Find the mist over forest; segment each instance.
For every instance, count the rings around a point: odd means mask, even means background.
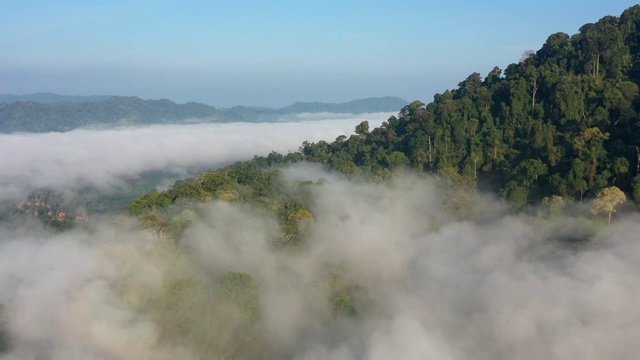
[[[166,124],[0,135],[0,256],[0,359],[337,359],[636,359],[640,334],[640,212],[640,56],[640,5],[581,27],[577,34],[552,33],[540,50],[527,52],[517,63],[468,76],[457,87],[435,95],[432,102],[413,101],[392,112],[290,114],[306,121],[265,123]]]
[[[386,113],[353,114],[317,114],[300,114],[295,117],[306,121],[274,123],[246,123],[155,125],[106,129],[80,129],[65,132],[0,134],[0,152],[7,155],[0,158],[0,167],[4,170],[0,175],[0,200],[17,200],[40,188],[50,188],[72,192],[80,188],[88,186],[107,193],[126,185],[125,180],[152,171],[164,171],[185,178],[193,174],[186,171],[190,169],[209,170],[263,153],[296,151],[304,140],[333,139],[342,134],[352,132],[355,126],[364,120],[379,125],[392,114]]]

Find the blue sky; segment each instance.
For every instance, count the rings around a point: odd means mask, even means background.
[[[197,101],[221,107],[240,104],[279,107],[298,101],[340,102],[371,96],[400,96],[408,100],[430,101],[435,93],[454,87],[473,71],[484,75],[495,66],[504,67],[519,60],[524,50],[538,50],[550,34],[557,32],[576,33],[581,25],[596,21],[606,15],[618,15],[636,2],[623,0],[487,1],[468,0],[430,1],[355,1],[268,1],[248,0],[226,1],[139,1],[117,0],[51,1],[0,1],[0,93],[22,94],[43,91],[74,95],[108,94],[170,99],[178,102]]]

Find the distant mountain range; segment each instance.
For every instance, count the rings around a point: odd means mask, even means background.
[[[48,104],[57,103],[64,103],[97,102],[106,100],[113,96],[107,95],[77,96],[62,95],[46,92],[40,92],[38,93],[19,95],[10,94],[0,95],[0,103],[23,102],[32,102]]]
[[[384,97],[360,99],[344,103],[300,102],[280,109],[240,106],[224,109],[219,109],[206,104],[191,102],[179,104],[166,99],[156,100],[144,100],[137,97],[102,96],[67,96],[48,93],[39,93],[26,95],[0,95],[0,133],[23,132],[32,132],[67,131],[82,127],[160,124],[174,123],[229,122],[276,122],[288,115],[302,113],[365,113],[398,111],[409,103],[405,100],[397,97]]]

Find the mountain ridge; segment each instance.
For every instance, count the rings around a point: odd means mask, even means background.
[[[190,102],[179,104],[167,99],[147,100],[136,97],[111,96],[104,100],[75,102],[67,101],[52,103],[29,101],[25,102],[21,101],[5,103],[0,102],[0,133],[25,132],[61,132],[89,126],[108,126],[141,125],[194,122],[276,122],[283,116],[299,113],[346,113],[389,112],[396,111],[409,102],[398,97],[375,97],[359,99],[344,103],[299,102],[287,107],[276,109],[242,106],[220,109],[202,103]],[[57,99],[67,99],[64,95]]]

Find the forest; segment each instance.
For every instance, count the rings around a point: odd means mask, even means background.
[[[580,28],[578,34],[553,33],[539,50],[526,52],[517,63],[468,76],[455,88],[435,95],[432,102],[412,101],[375,129],[363,120],[351,136],[341,135],[332,141],[304,142],[287,154],[273,152],[196,174],[169,187],[154,189],[132,201],[126,213],[110,216],[106,222],[61,226],[58,218],[47,242],[29,240],[32,232],[12,229],[26,240],[0,255],[0,262],[25,258],[25,281],[15,286],[15,297],[0,303],[0,354],[55,354],[59,359],[68,354],[90,354],[89,358],[228,359],[383,359],[387,358],[488,359],[632,359],[637,357],[639,273],[638,211],[640,196],[640,4]],[[36,308],[64,337],[33,329],[33,318],[15,316]],[[60,286],[62,295],[28,302],[54,285]],[[20,205],[27,211],[43,210],[41,197]],[[47,276],[57,266],[65,271]],[[50,317],[49,308],[61,309]]]
[[[615,188],[635,202],[640,202],[640,122],[638,118],[640,107],[640,6],[633,6],[619,16],[607,16],[595,23],[582,26],[579,33],[572,35],[558,33],[551,35],[540,50],[526,52],[520,61],[501,69],[495,66],[484,79],[479,73],[472,73],[454,89],[436,95],[431,103],[412,102],[377,128],[370,129],[367,122],[360,123],[350,137],[340,136],[332,142],[303,143],[298,151],[282,155],[274,152],[180,181],[171,189],[162,192],[152,191],[130,204],[133,215],[156,216],[156,212],[173,204],[216,199],[268,204],[279,213],[283,227],[290,229],[293,223],[309,218],[312,214],[294,215],[298,209],[304,209],[302,198],[294,194],[292,198],[278,190],[275,178],[280,167],[301,162],[319,163],[326,168],[360,181],[383,182],[402,172],[431,174],[447,180],[453,190],[449,205],[453,211],[462,210],[476,190],[496,193],[514,209],[526,212],[538,205],[595,198],[605,188]]]

